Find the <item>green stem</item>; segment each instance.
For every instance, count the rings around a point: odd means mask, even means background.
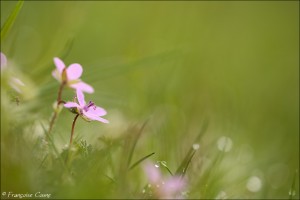
[[[71,148],[73,138],[75,125],[76,121],[79,116],[79,114],[77,114],[74,119],[72,125],[71,133],[70,140],[70,146]]]
[[[50,134],[52,130],[55,120],[57,116],[57,112],[54,112],[54,113],[51,119],[49,127],[48,134]]]

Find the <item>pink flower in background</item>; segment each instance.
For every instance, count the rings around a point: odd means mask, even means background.
[[[23,93],[22,89],[25,85],[21,80],[15,77],[11,76],[9,78],[9,82],[8,82],[11,87],[17,92],[21,94],[22,93]],[[0,52],[1,56],[0,58],[1,60],[0,59],[1,63],[0,61],[1,67],[1,73],[2,71],[3,70],[8,70],[6,69],[7,65],[7,59],[4,53]]]
[[[1,61],[0,59],[1,63],[0,61],[1,70],[1,72],[3,68],[4,69],[6,67],[7,63],[7,59],[5,55],[6,54],[4,54],[1,52],[0,51],[1,57],[0,56]]]
[[[173,176],[169,178],[165,179],[162,175],[160,171],[157,166],[151,163],[146,163],[144,166],[144,170],[146,174],[150,184],[153,185],[150,187],[154,188],[155,197],[157,198],[164,199],[169,199],[182,198],[181,193],[184,188],[186,184],[185,180],[178,176]]]
[[[83,118],[88,121],[92,121],[94,120],[99,121],[105,123],[109,123],[109,121],[101,117],[102,116],[106,115],[107,112],[102,108],[97,106],[91,101],[90,100],[88,104],[86,104],[83,92],[80,90],[76,90],[78,103],[74,102],[68,102],[64,104],[64,107],[68,108],[75,109],[75,112],[81,116]]]
[[[54,59],[55,66],[56,64],[56,68],[52,73],[53,77],[59,81],[60,82],[65,84],[74,89],[89,93],[93,93],[94,91],[93,87],[84,82],[79,79],[82,74],[83,70],[81,65],[76,63],[72,64],[67,68],[65,66],[64,62],[60,59],[56,57]]]

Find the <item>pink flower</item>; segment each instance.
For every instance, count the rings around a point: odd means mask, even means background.
[[[184,198],[181,196],[181,192],[184,188],[186,184],[185,180],[178,176],[173,176],[167,179],[163,177],[162,176],[158,168],[158,166],[152,164],[152,163],[148,163],[144,165],[144,170],[146,174],[150,184],[153,189],[156,196],[155,195],[156,198],[165,199]]]
[[[9,78],[9,85],[17,92],[21,94],[23,93],[23,88],[25,85],[21,80],[15,77],[11,76]],[[7,59],[4,53],[0,52],[0,54],[1,58],[0,56],[1,61],[0,59],[1,72],[3,71],[1,70],[5,70],[9,69],[7,67]]]
[[[0,59],[1,63],[0,61],[1,70],[1,72],[3,68],[4,69],[6,67],[7,63],[7,59],[5,55],[5,53],[4,55],[1,51],[0,53],[1,57],[0,56],[1,61]]]
[[[99,121],[105,123],[109,123],[109,121],[101,117],[102,116],[106,115],[107,112],[103,108],[96,106],[91,100],[87,105],[85,101],[83,92],[80,90],[76,90],[78,103],[74,102],[68,102],[64,104],[64,107],[69,108],[73,109],[71,110],[78,114],[84,119],[88,121],[92,121],[94,120]]]
[[[60,82],[65,84],[74,89],[89,93],[93,93],[94,91],[93,87],[84,82],[79,79],[82,74],[83,70],[81,65],[76,63],[72,64],[67,68],[65,66],[64,62],[60,59],[56,57],[54,59],[55,66],[56,64],[56,68],[52,73],[53,77],[59,81]]]

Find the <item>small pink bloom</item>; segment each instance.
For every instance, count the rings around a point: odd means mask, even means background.
[[[1,51],[0,54],[1,55],[0,59],[1,63],[0,61],[1,70],[1,72],[3,68],[4,69],[6,67],[7,63],[7,59],[5,55],[5,53],[4,55]]]
[[[79,79],[81,77],[83,70],[81,65],[76,63],[72,64],[67,68],[65,66],[64,62],[60,59],[56,57],[54,59],[55,66],[56,64],[56,68],[52,73],[53,77],[59,81],[60,82],[65,82],[68,86],[77,90],[81,90],[81,91],[89,93],[93,93],[94,91],[93,87],[84,82]]]
[[[102,108],[97,106],[91,101],[90,100],[88,104],[86,104],[83,92],[82,91],[77,89],[76,91],[77,93],[77,97],[78,103],[74,102],[68,102],[64,104],[64,107],[68,108],[75,109],[75,112],[81,116],[83,118],[88,121],[92,121],[94,120],[99,121],[105,123],[109,123],[109,121],[101,117],[102,116],[106,115],[108,113]]]
[[[9,85],[17,92],[21,94],[22,92],[22,87],[26,86],[25,85],[21,80],[15,77],[11,76],[9,78]],[[5,69],[6,69],[7,65],[7,59],[4,53],[0,52],[0,57],[1,55],[0,59],[1,59],[0,61],[1,71]]]
[[[185,188],[186,184],[185,180],[178,176],[174,176],[167,178],[162,177],[161,173],[157,167],[151,163],[146,163],[144,166],[144,170],[150,183],[154,189],[155,194],[157,198],[166,199],[174,199],[180,197],[178,198],[183,198],[181,195],[181,191]]]

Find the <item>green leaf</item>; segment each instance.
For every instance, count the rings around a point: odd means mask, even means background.
[[[14,23],[22,7],[24,2],[23,0],[19,0],[14,9],[11,13],[1,29],[1,41],[5,40],[4,39],[7,35]]]

